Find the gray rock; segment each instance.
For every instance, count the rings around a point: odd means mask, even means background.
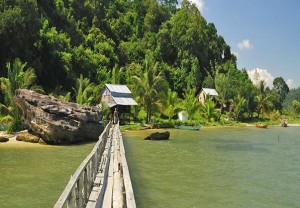
[[[164,132],[156,132],[149,135],[148,137],[144,138],[144,140],[168,140],[170,136],[170,132],[168,131]]]
[[[99,108],[95,107],[89,107],[69,102],[63,102],[51,96],[44,95],[25,89],[18,89],[15,93],[15,103],[23,110],[25,122],[29,125],[29,130],[40,136],[47,144],[68,144],[91,140],[97,140],[104,128],[99,122],[101,118],[101,112]]]

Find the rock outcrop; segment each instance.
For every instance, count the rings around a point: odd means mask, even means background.
[[[5,142],[9,141],[9,138],[6,137],[1,135],[0,138],[0,142]]]
[[[22,110],[24,114],[25,123],[27,123],[30,131],[39,136],[48,144],[68,144],[91,140],[97,140],[103,130],[103,126],[98,122],[101,118],[101,112],[99,108],[95,107],[88,107],[69,102],[63,102],[51,96],[44,95],[25,89],[17,89],[15,95],[15,99],[16,103]]]
[[[168,140],[170,136],[170,132],[168,131],[164,132],[157,132],[153,133],[144,139],[145,140]]]
[[[43,144],[44,143],[42,139],[35,135],[31,134],[27,132],[21,132],[17,134],[16,139],[18,141],[22,141],[32,143],[39,143]]]

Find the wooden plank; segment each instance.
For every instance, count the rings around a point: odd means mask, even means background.
[[[131,181],[128,167],[125,155],[125,151],[122,134],[121,133],[119,129],[118,130],[120,141],[120,150],[122,167],[124,183],[126,198],[126,207],[129,208],[136,208],[136,204],[133,190]]]
[[[108,177],[109,169],[112,145],[111,144],[112,137],[110,136],[109,136],[106,144],[105,149],[103,152],[98,170],[98,172],[93,184],[95,188],[96,187],[99,186],[99,188],[97,189],[93,189],[92,193],[91,193],[87,207],[92,208],[101,208],[104,200],[105,189],[106,191]]]
[[[102,207],[112,207],[112,196],[113,178],[113,170],[114,152],[114,143],[112,142],[111,150],[110,155],[109,167],[108,172],[107,180],[107,184],[104,196],[103,204]],[[112,136],[112,140],[114,139]]]
[[[54,208],[62,208],[65,204],[66,203],[71,192],[75,189],[76,185],[75,185],[77,181],[86,167],[89,162],[93,158],[97,151],[97,148],[102,144],[102,140],[106,139],[108,139],[102,136],[107,135],[107,131],[109,131],[112,125],[110,122],[106,127],[105,129],[99,137],[99,139],[92,151],[85,159],[78,168],[75,172],[73,176],[70,180],[59,198],[54,206]]]
[[[119,138],[116,130],[114,135],[115,147],[114,155],[114,159],[113,174],[114,172],[113,179],[114,180],[113,187],[113,207],[116,208],[123,208],[124,204],[123,193],[123,179],[121,174],[120,165],[121,161],[120,160],[120,153]]]

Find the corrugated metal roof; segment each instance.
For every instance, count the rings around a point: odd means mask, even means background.
[[[132,94],[128,87],[125,85],[106,84],[105,85],[108,90],[109,90],[111,98],[113,99],[112,103],[108,103],[109,106],[112,107],[116,105],[137,105],[136,101],[132,98]],[[103,90],[102,93],[104,92]]]
[[[131,92],[127,86],[125,85],[121,85],[109,84],[105,84],[105,86],[111,91],[109,92],[122,93],[131,93]]]
[[[137,105],[137,104],[133,98],[119,97],[113,97],[113,99],[116,103],[118,105]]]
[[[218,96],[218,94],[216,90],[215,89],[207,88],[203,88],[202,90],[207,94],[208,94],[212,96]]]

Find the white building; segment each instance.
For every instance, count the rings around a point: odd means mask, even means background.
[[[202,89],[199,94],[198,97],[199,102],[203,104],[204,104],[206,99],[207,95],[212,96],[218,96],[218,94],[216,90],[215,89],[207,88],[202,88]]]

